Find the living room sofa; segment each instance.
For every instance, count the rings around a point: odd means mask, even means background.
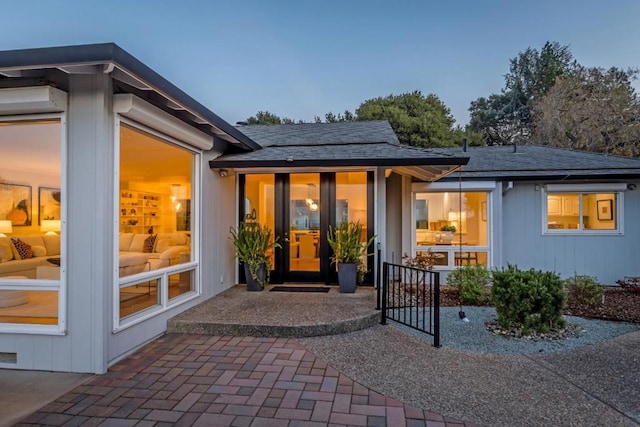
[[[134,233],[120,233],[119,238],[119,273],[120,277],[126,276],[146,271],[155,270],[179,263],[181,254],[188,254],[190,251],[190,238],[185,233],[177,232],[171,233],[144,234]],[[151,246],[147,247],[145,252],[145,240],[156,236]]]
[[[188,254],[190,250],[190,238],[185,233],[175,232],[173,233],[157,233],[150,253],[144,250],[145,242],[151,235],[147,234],[123,233],[119,235],[119,267],[121,277],[146,271],[154,270],[179,263],[181,254]],[[16,235],[14,236],[31,247],[33,254],[31,258],[21,259],[16,249],[12,243],[10,237],[0,237],[0,278],[10,276],[38,279],[38,267],[57,267],[48,260],[60,257],[60,235]]]
[[[22,276],[31,279],[37,279],[37,267],[43,266],[52,267],[56,267],[48,259],[60,257],[60,235],[17,235],[12,237],[19,239],[31,247],[33,254],[32,258],[21,259],[16,249],[11,241],[10,237],[0,237],[0,277],[13,276]]]

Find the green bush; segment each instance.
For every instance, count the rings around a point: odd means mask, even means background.
[[[532,330],[543,333],[564,326],[565,320],[561,317],[567,301],[562,279],[556,273],[537,271],[533,269],[526,271],[520,270],[515,266],[509,265],[507,269],[493,271],[492,301],[497,311],[499,325],[504,328],[516,327],[522,328],[523,334],[528,334]]]
[[[462,304],[476,305],[484,302],[485,296],[484,290],[490,282],[490,273],[483,266],[477,265],[474,266],[468,265],[453,271],[447,277],[447,284],[458,289],[460,298]]]
[[[593,306],[601,302],[603,293],[603,289],[597,278],[586,275],[577,275],[566,280],[565,279],[565,284],[570,301]]]

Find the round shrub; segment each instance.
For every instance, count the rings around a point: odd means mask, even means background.
[[[597,278],[586,275],[577,275],[566,280],[565,281],[565,285],[568,292],[569,301],[592,306],[598,304],[602,301],[603,289]]]
[[[484,267],[479,265],[471,266],[469,265],[455,270],[447,275],[447,284],[456,288],[459,292],[461,304],[476,305],[484,302],[485,294],[484,290],[490,282],[490,273]]]
[[[520,270],[515,266],[509,265],[507,269],[493,272],[492,301],[495,306],[498,316],[498,324],[504,328],[521,327],[525,335],[531,330],[544,333],[564,326],[565,322],[562,316],[566,303],[566,295],[561,278],[555,273],[539,271],[533,269],[526,271]]]

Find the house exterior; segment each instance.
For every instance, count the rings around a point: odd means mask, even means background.
[[[375,256],[367,258],[368,270],[364,285],[373,285],[378,250],[383,260],[399,263],[403,255],[432,250],[439,271],[446,272],[466,263],[498,267],[511,263],[559,271],[563,274],[592,274],[607,282],[621,275],[639,275],[634,251],[640,230],[633,219],[640,206],[636,187],[640,178],[639,161],[535,147],[469,149],[423,149],[401,145],[387,122],[367,122],[233,127],[113,43],[0,52],[0,360],[0,368],[101,373],[140,346],[165,332],[168,319],[242,281],[228,230],[242,221],[256,221],[271,226],[283,247],[274,252],[271,278],[275,283],[336,282],[325,233],[343,220],[363,223],[363,241],[375,236]],[[445,225],[457,227],[451,237],[439,230]]]
[[[640,228],[636,220],[640,207],[640,194],[637,190],[640,180],[640,159],[560,149],[546,146],[524,145],[523,146],[471,147],[465,152],[470,156],[469,163],[458,172],[432,183],[412,182],[410,194],[405,193],[405,211],[403,235],[410,236],[402,250],[415,254],[430,249],[446,256],[436,263],[445,272],[459,265],[482,264],[492,268],[503,268],[510,264],[526,269],[533,268],[556,272],[566,279],[574,274],[596,276],[603,284],[612,285],[624,276],[640,276],[640,261],[637,250],[640,237]],[[464,229],[453,240],[454,247],[443,248],[435,243],[436,226],[440,221],[460,225]]]
[[[333,281],[325,237],[327,228],[344,219],[357,219],[366,224],[366,234],[384,245],[386,231],[386,176],[393,169],[420,178],[439,179],[469,161],[465,154],[401,147],[387,123],[292,128],[294,139],[279,137],[269,148],[256,144],[248,130],[236,129],[113,43],[0,52],[0,275],[0,368],[102,373],[127,354],[166,331],[166,320],[236,284],[240,278],[228,230],[241,219],[270,220],[287,248],[274,255],[275,281]],[[291,147],[293,140],[303,140],[303,146]],[[332,150],[330,144],[338,144],[341,150]]]

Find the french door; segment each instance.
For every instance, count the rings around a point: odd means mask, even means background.
[[[329,226],[334,226],[342,221],[358,221],[366,226],[363,240],[373,236],[373,172],[357,172],[315,173],[249,174],[240,176],[240,220],[257,221],[270,227],[283,248],[275,250],[272,263],[271,283],[319,282],[324,283],[337,283],[335,268],[330,261],[331,251],[326,238]]]

